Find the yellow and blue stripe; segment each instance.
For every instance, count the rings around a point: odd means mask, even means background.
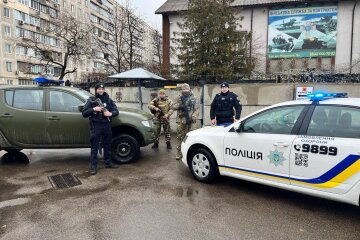
[[[219,165],[219,169],[221,170],[235,172],[249,175],[278,180],[289,181],[293,183],[302,184],[322,188],[332,188],[337,186],[344,182],[351,177],[360,171],[360,155],[350,155],[343,160],[324,174],[318,177],[310,179],[306,179],[294,178],[288,176],[284,176],[258,171],[251,170],[223,165]]]

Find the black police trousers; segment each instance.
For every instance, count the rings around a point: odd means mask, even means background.
[[[231,117],[216,117],[216,124],[227,124],[232,123],[234,122],[234,118],[233,116]]]
[[[92,122],[90,123],[91,127],[90,134],[91,134],[90,138],[91,148],[91,169],[96,169],[97,167],[97,156],[99,148],[100,141],[102,141],[103,150],[104,158],[105,165],[110,165],[112,164],[111,155],[111,148],[112,134],[111,123],[109,122],[102,122],[100,123],[96,122]]]

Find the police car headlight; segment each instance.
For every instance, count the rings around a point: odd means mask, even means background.
[[[153,125],[152,120],[147,120],[140,122],[146,127],[147,127],[151,128]]]
[[[188,137],[188,135],[186,135],[183,140],[183,143],[185,143]]]

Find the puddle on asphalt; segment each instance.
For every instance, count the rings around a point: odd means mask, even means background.
[[[0,209],[7,207],[22,205],[27,203],[31,201],[31,199],[29,198],[15,198],[17,199],[13,199],[0,202]]]

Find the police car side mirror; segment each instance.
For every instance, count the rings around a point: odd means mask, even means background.
[[[234,129],[235,131],[239,133],[243,131],[243,125],[244,127],[243,123],[237,123],[239,124],[235,124]]]
[[[79,105],[78,107],[78,111],[81,112],[83,112],[84,108],[84,105]]]

